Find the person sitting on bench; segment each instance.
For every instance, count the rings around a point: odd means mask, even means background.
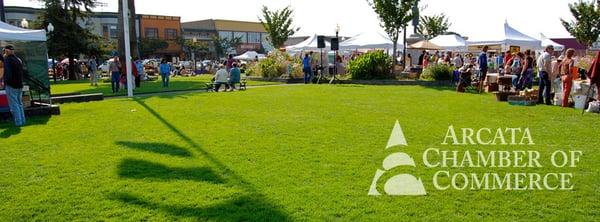
[[[227,91],[228,87],[228,81],[229,75],[224,65],[220,65],[218,70],[215,75],[215,92],[219,92],[219,90],[222,84],[226,85],[225,86],[225,91]]]
[[[233,63],[233,67],[230,71],[229,76],[229,86],[231,87],[230,91],[233,91],[235,88],[236,90],[235,84],[240,84],[241,72],[239,68],[237,63]]]

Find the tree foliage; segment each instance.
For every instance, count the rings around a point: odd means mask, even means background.
[[[560,20],[562,24],[568,32],[578,40],[578,42],[590,48],[596,40],[597,41],[600,35],[600,2],[598,2],[598,6],[594,6],[593,2],[580,1],[572,4],[569,4],[569,8],[572,14],[575,19],[575,21],[568,22],[563,19]]]
[[[165,49],[168,47],[168,42],[164,40],[152,38],[141,38],[139,43],[140,53],[141,55],[142,53],[142,57],[149,57],[155,54],[158,50]]]
[[[220,36],[216,35],[212,37],[213,46],[214,48],[218,58],[224,57],[226,53],[231,49],[235,49],[240,45],[242,41],[241,37],[229,38],[221,38]]]
[[[190,53],[190,58],[192,53],[195,55],[199,55],[203,56],[207,54],[209,48],[207,43],[200,41],[193,42],[195,41],[189,39],[185,39],[180,36],[177,40],[178,44],[182,45],[187,52]]]
[[[267,40],[277,49],[281,48],[290,36],[294,35],[299,29],[299,28],[296,29],[292,27],[293,20],[292,16],[293,10],[288,6],[281,10],[271,11],[265,6],[263,6],[262,11],[262,18],[258,18],[265,29],[268,35]]]
[[[54,58],[62,57],[64,56],[69,58],[71,68],[69,74],[69,79],[72,80],[76,79],[74,57],[80,54],[89,54],[98,53],[93,46],[98,40],[91,31],[80,26],[77,22],[79,20],[84,20],[88,18],[92,8],[96,7],[98,1],[94,0],[39,0],[44,3],[45,9],[40,13],[38,24],[42,26],[37,28],[46,28],[50,22],[54,27],[54,31],[48,34],[47,46],[49,55]]]
[[[397,62],[397,54],[396,53],[398,41],[401,32],[413,18],[413,14],[412,9],[415,4],[418,4],[418,0],[367,0],[368,3],[378,15],[380,21],[380,25],[386,32],[390,38],[394,43],[394,47],[393,60],[394,66]]]
[[[444,13],[440,14],[431,16],[421,16],[419,24],[417,28],[417,32],[425,37],[425,38],[430,39],[434,38],[439,35],[447,33],[451,25],[448,19]]]

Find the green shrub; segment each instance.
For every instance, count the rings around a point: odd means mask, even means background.
[[[373,51],[365,54],[350,62],[348,66],[348,72],[352,79],[368,80],[373,79],[388,79],[393,77],[390,73],[392,65],[392,59],[381,51]]]
[[[265,78],[271,79],[279,77],[291,71],[290,76],[295,78],[302,77],[302,68],[301,61],[296,60],[287,54],[287,53],[276,50],[268,54],[267,58],[261,60],[257,63],[251,64],[248,66],[247,75],[252,76],[259,76]],[[288,70],[290,63],[292,69]]]
[[[430,66],[426,68],[423,72],[420,77],[423,80],[434,80],[436,81],[451,80],[452,78],[453,69],[449,66],[445,65],[430,65]]]

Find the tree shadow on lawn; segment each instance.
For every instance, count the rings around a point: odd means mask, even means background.
[[[192,153],[187,150],[187,149],[177,146],[165,143],[153,143],[135,142],[123,141],[119,141],[115,144],[129,149],[131,149],[155,153],[160,154],[169,155],[179,157],[191,157]]]
[[[190,180],[195,181],[215,183],[215,184],[224,182],[224,180],[208,167],[183,168],[173,167],[169,167],[164,165],[143,160],[129,159],[125,159],[118,165],[119,176],[123,178],[140,179],[146,179],[148,178],[162,180]]]
[[[277,207],[266,201],[262,196],[250,195],[242,195],[208,207],[198,207],[178,205],[167,205],[148,201],[134,195],[126,193],[120,192],[109,194],[109,199],[120,201],[120,202],[149,209],[163,211],[175,216],[184,217],[191,217],[200,220],[229,221],[290,221],[291,219],[280,211]]]
[[[158,164],[137,160],[124,160],[119,167],[120,171],[119,174],[123,177],[139,179],[143,178],[152,177],[163,179],[193,179],[205,181],[208,179],[220,179],[216,181],[225,182],[227,185],[239,187],[244,191],[242,196],[227,200],[219,204],[206,208],[200,208],[192,206],[169,205],[149,202],[127,193],[116,193],[109,197],[109,199],[115,199],[127,204],[135,205],[150,209],[163,211],[177,216],[188,217],[195,217],[200,220],[213,219],[217,221],[290,221],[289,216],[276,205],[268,201],[261,192],[257,190],[254,186],[230,169],[226,165],[204,149],[197,143],[186,135],[144,102],[144,98],[135,98],[134,101],[144,108],[187,144],[196,150],[213,165],[217,167],[219,175],[215,174],[212,170],[204,168],[183,169],[179,168],[171,168]],[[220,178],[228,178],[225,180]]]

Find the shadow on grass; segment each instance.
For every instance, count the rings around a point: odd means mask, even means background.
[[[118,173],[120,177],[134,179],[144,179],[173,180],[184,180],[201,181],[213,183],[223,183],[224,180],[213,172],[213,170],[207,167],[187,168],[168,167],[164,165],[143,160],[129,159],[125,159],[118,165]]]
[[[14,126],[14,121],[12,117],[9,113],[0,113],[0,138],[8,138],[12,136],[19,135],[17,134],[21,133],[21,128],[37,125],[46,125],[50,118],[50,116],[41,116],[27,117],[25,126],[19,127]]]
[[[187,149],[177,146],[165,143],[151,143],[135,142],[123,141],[119,141],[115,144],[126,148],[143,151],[152,152],[154,153],[168,155],[180,157],[191,157],[192,153],[187,150]]]
[[[286,221],[290,220],[286,213],[274,204],[268,201],[261,192],[257,190],[254,186],[230,169],[226,165],[204,149],[196,142],[186,135],[144,102],[144,98],[135,98],[134,101],[144,108],[187,144],[196,150],[213,165],[217,168],[218,175],[208,168],[194,168],[190,169],[172,168],[163,165],[140,160],[126,159],[119,166],[119,174],[121,177],[139,179],[145,178],[172,179],[187,179],[203,181],[223,182],[230,186],[236,186],[243,190],[245,194],[242,196],[230,199],[207,208],[200,208],[192,206],[170,205],[149,202],[127,193],[117,193],[108,197],[130,205],[137,205],[148,209],[164,211],[177,216],[186,217],[194,217],[200,220],[231,221]],[[225,180],[220,178],[228,178]]]
[[[134,205],[149,209],[163,211],[175,216],[182,217],[189,217],[197,219],[199,221],[209,220],[220,221],[290,221],[290,219],[273,205],[265,201],[263,197],[257,196],[244,195],[207,207],[197,207],[178,205],[168,205],[147,201],[128,193],[113,193],[109,195],[109,199],[116,200],[130,205]]]
[[[8,138],[12,136],[17,135],[21,132],[21,128],[19,127],[12,126],[4,130],[0,133],[0,138]]]

